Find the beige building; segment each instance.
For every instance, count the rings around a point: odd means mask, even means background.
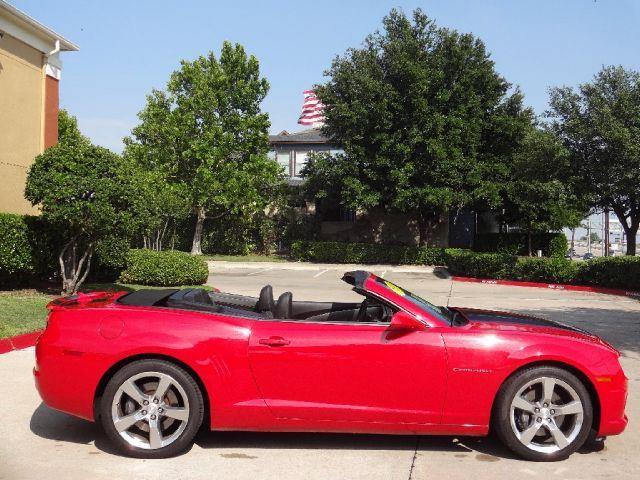
[[[3,0],[0,0],[0,212],[21,213],[37,213],[23,197],[26,174],[35,157],[48,147],[57,143],[57,124],[59,85],[62,64],[59,57],[61,51],[77,51],[78,47]]]

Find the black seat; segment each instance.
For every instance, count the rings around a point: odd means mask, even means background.
[[[292,292],[284,292],[278,299],[276,303],[274,308],[273,313],[274,318],[281,319],[287,319],[291,318],[292,314]]]
[[[261,289],[258,300],[256,304],[256,311],[260,313],[265,312],[273,312],[275,305],[273,294],[272,285],[267,285]]]

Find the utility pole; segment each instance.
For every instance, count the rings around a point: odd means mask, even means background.
[[[609,256],[610,244],[609,232],[610,228],[609,223],[609,213],[608,209],[605,209],[604,214],[604,232],[603,247],[604,249],[603,256]]]
[[[587,223],[587,243],[588,253],[591,253],[591,219],[589,215]]]

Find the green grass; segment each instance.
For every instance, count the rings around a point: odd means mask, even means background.
[[[0,339],[30,332],[44,328],[47,313],[45,307],[47,303],[58,296],[41,292],[32,289],[0,291]],[[139,285],[112,283],[94,283],[82,285],[81,291],[103,290],[132,291],[147,288],[167,288],[165,287],[154,287]],[[209,290],[213,288],[204,284],[195,286],[181,286],[172,288],[203,288]]]
[[[212,255],[204,255],[203,258],[205,260],[222,261],[237,262],[286,262],[290,261],[287,257],[280,255],[260,255],[256,254],[240,255],[229,255],[216,254]]]
[[[0,338],[9,337],[37,330],[44,327],[47,313],[45,308],[46,304],[54,298],[54,296],[38,292],[34,290],[19,290],[15,291],[4,291],[0,292]]]

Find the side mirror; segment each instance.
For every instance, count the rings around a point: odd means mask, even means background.
[[[411,315],[403,311],[398,311],[392,316],[390,324],[390,329],[407,331],[408,330],[425,330],[425,325]]]

